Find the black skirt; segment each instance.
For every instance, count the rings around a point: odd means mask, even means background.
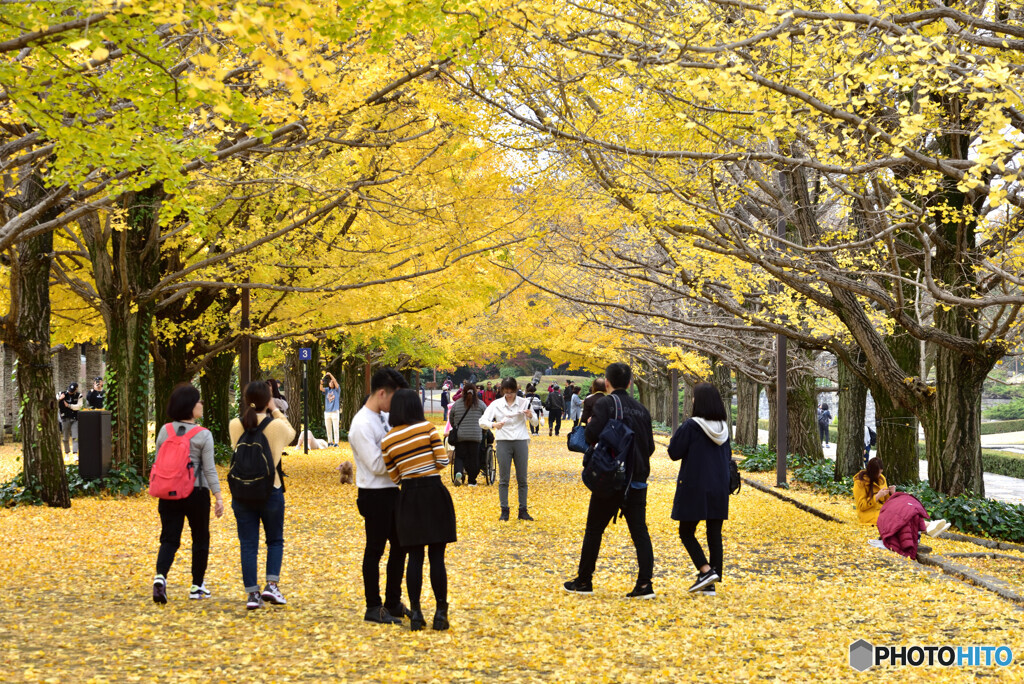
[[[409,547],[443,543],[457,542],[455,512],[452,499],[440,476],[430,476],[402,481],[397,508],[397,528],[400,546]]]

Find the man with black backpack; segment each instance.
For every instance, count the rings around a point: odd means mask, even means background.
[[[607,448],[601,442],[606,429],[621,434],[632,433],[631,453],[626,456],[626,478],[611,479],[612,484],[603,483],[600,487],[586,477],[585,481],[592,489],[577,578],[564,583],[564,588],[571,593],[593,594],[592,580],[604,530],[621,513],[625,519],[636,551],[639,569],[636,585],[626,598],[655,598],[652,581],[654,559],[652,545],[646,522],[647,480],[650,473],[650,458],[654,451],[654,443],[651,415],[644,406],[630,397],[627,391],[632,381],[632,370],[626,363],[612,363],[606,370],[606,383],[611,393],[595,403],[592,416],[586,426],[585,439],[591,447],[588,457],[596,458],[595,452]]]
[[[544,407],[548,412],[548,418],[549,436],[558,436],[565,405],[563,396],[556,382],[550,390]]]

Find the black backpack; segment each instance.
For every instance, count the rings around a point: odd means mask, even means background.
[[[618,397],[611,394],[616,406],[616,416],[609,420],[602,429],[597,442],[587,453],[584,458],[582,477],[584,483],[595,495],[608,496],[625,493],[632,479],[634,457],[633,452],[634,432],[623,420],[622,408]]]
[[[742,481],[736,462],[730,456],[729,460],[730,478],[730,494],[737,494],[741,491]]]
[[[877,436],[875,432],[870,428],[868,428],[869,438],[869,446],[876,446],[877,442]]]
[[[239,440],[234,450],[227,477],[232,498],[249,504],[260,505],[268,499],[274,487],[276,473],[281,474],[283,483],[283,474],[279,464],[275,471],[273,454],[263,429],[274,419],[268,415],[258,426],[245,432]]]

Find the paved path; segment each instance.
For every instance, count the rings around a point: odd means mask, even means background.
[[[986,497],[992,499],[1012,503],[1024,504],[1024,479],[1015,478],[986,472],[983,477],[984,478]],[[825,456],[831,460],[835,459],[837,446],[833,443],[823,449]],[[920,465],[920,480],[928,480],[928,462],[921,460]],[[1001,435],[985,436],[986,437],[1011,438],[1024,438],[1024,433],[1010,433]],[[759,443],[767,443],[768,433],[764,430],[759,430]]]

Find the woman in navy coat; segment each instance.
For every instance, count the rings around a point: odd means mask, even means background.
[[[725,406],[717,389],[709,383],[699,383],[694,387],[693,417],[680,426],[670,441],[668,452],[671,460],[682,460],[671,517],[680,523],[680,538],[698,571],[698,578],[690,588],[690,592],[702,591],[714,595],[714,583],[720,581],[723,561],[722,525],[728,517],[730,488],[729,461],[732,457],[729,436],[729,427]],[[709,561],[695,535],[697,525],[701,520],[706,521]]]

